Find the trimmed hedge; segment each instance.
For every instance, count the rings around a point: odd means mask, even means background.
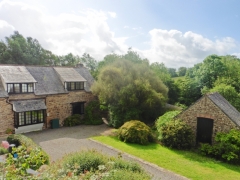
[[[132,120],[125,123],[119,128],[118,133],[118,138],[122,141],[127,142],[140,144],[144,145],[154,141],[154,137],[150,128],[144,123],[138,120]]]

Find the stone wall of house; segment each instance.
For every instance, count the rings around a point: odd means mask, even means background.
[[[86,102],[85,105],[86,106],[88,102],[94,100],[96,97],[91,93],[87,93],[84,91],[72,91],[67,94],[53,95],[47,96],[46,100],[47,112],[47,123],[45,128],[50,128],[51,125],[50,122],[53,119],[59,119],[59,122],[62,127],[63,123],[64,119],[72,115],[72,107],[71,103],[78,102]]]
[[[91,94],[93,93],[88,93],[84,91],[73,91],[66,94],[51,95],[45,96],[37,96],[32,93],[30,94],[17,94],[11,95],[8,100],[8,98],[0,98],[0,135],[5,133],[5,132],[8,128],[13,129],[14,129],[14,114],[12,104],[8,103],[14,100],[19,100],[36,99],[40,98],[45,99],[47,108],[46,115],[47,115],[46,120],[46,122],[44,128],[50,128],[50,120],[55,119],[57,119],[56,118],[60,120],[60,125],[64,124],[63,123],[63,120],[69,116],[72,115],[72,107],[71,103],[78,102],[86,102],[85,105],[86,106],[88,102],[95,99],[96,97]]]
[[[197,128],[197,118],[199,117],[213,119],[213,127],[212,142],[214,142],[214,138],[217,132],[227,132],[231,129],[235,128],[239,128],[232,120],[215,105],[208,97],[205,96],[202,98],[193,105],[188,108],[188,109],[181,113],[175,118],[179,119],[183,120],[192,127],[193,132],[195,132],[195,136],[196,138]]]
[[[32,93],[28,93],[30,94],[13,94],[8,98],[0,98],[0,135],[5,134],[5,132],[8,128],[13,130],[14,128],[14,115],[13,108],[11,102],[13,100],[25,100],[30,99],[45,98],[45,96],[36,96]]]
[[[8,103],[7,104],[7,99],[5,98],[0,98],[0,135],[6,134],[5,133],[5,132],[8,128],[13,129],[14,129],[14,123],[13,118],[14,120],[14,115],[12,109],[12,105]]]

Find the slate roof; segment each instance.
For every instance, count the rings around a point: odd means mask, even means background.
[[[9,97],[7,92],[5,90],[3,86],[3,84],[1,78],[0,79],[0,97]]]
[[[27,70],[26,67],[22,66],[0,66],[0,74],[2,78],[2,81],[6,83],[31,83],[36,82],[36,81]]]
[[[64,82],[79,82],[85,81],[85,92],[91,92],[90,88],[94,81],[94,80],[88,69],[82,66],[74,67],[76,68],[70,67],[61,67],[27,66],[18,66],[4,65],[0,65],[0,97],[10,97],[6,91],[3,86],[6,81],[2,81],[2,77],[9,82],[15,83],[34,82],[35,84],[35,92],[34,90],[35,95],[44,95],[57,94],[68,93],[64,86]]]
[[[217,92],[215,93],[207,94],[207,97],[217,106],[230,118],[233,122],[239,126],[240,126],[240,112],[234,107],[222,96],[218,93]]]
[[[85,79],[77,72],[72,68],[58,67],[54,67],[54,68],[59,75],[61,79],[64,82],[62,83],[67,82],[82,82],[87,80]]]
[[[31,66],[27,66],[26,68],[37,81],[35,90],[35,94],[37,95],[41,95],[56,94],[67,93],[67,91],[64,87],[58,76],[53,68],[54,67],[43,67]]]
[[[79,67],[74,68],[78,73],[82,75],[83,78],[87,80],[86,84],[85,89],[87,92],[91,92],[91,89],[90,89],[95,80],[94,79],[90,73],[88,69],[82,66],[77,66]]]
[[[12,101],[13,106],[13,110],[16,112],[21,112],[30,111],[39,110],[46,109],[45,100],[43,99],[39,99],[35,100],[26,100]]]

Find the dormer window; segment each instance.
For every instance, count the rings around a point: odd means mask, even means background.
[[[8,83],[7,86],[7,92],[10,93],[14,94],[15,93],[32,93],[34,88],[33,87],[33,83]]]
[[[84,90],[84,82],[67,82],[67,89],[68,91],[79,90]]]

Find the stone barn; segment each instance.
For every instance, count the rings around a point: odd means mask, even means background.
[[[227,132],[232,129],[235,128],[239,129],[240,125],[240,113],[222,96],[217,92],[215,93],[207,94],[205,95],[187,109],[175,117],[175,119],[180,119],[186,122],[191,126],[195,135],[196,139],[196,143],[210,143],[214,142],[215,135],[219,132]]]

